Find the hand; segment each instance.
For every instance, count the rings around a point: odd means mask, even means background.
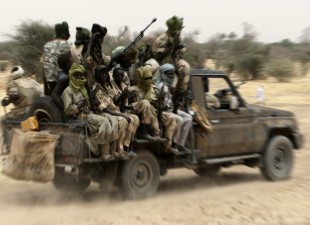
[[[1,104],[3,105],[1,106],[6,106],[10,104],[10,100],[9,97],[4,97],[6,98],[3,98]]]
[[[80,100],[77,104],[78,109],[82,109],[83,108],[87,105],[88,105],[88,102],[86,98],[84,98]]]

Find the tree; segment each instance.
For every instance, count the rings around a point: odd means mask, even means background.
[[[16,27],[16,33],[12,35],[8,35],[11,39],[12,49],[12,55],[10,60],[14,63],[20,64],[25,70],[32,74],[36,74],[36,75],[40,82],[43,77],[42,71],[44,71],[40,62],[40,58],[42,54],[44,44],[54,38],[54,28],[46,23],[41,21],[26,20]]]

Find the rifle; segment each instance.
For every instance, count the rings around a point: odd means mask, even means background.
[[[139,34],[130,44],[126,46],[124,50],[116,55],[117,56],[112,57],[110,65],[114,66],[116,64],[120,61],[123,56],[127,53],[143,38],[144,34],[144,33],[157,19],[158,18],[153,18],[153,19]]]
[[[123,112],[125,111],[125,102],[127,98],[128,98],[130,93],[129,93],[128,89],[125,89],[121,94],[114,102],[116,106],[119,106],[120,111]]]

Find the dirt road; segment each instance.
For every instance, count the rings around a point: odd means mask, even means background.
[[[56,191],[50,183],[44,184],[29,182],[15,181],[0,174],[0,225],[101,225],[124,224],[140,225],[157,224],[164,225],[168,224],[221,225],[238,225],[242,224],[269,225],[310,225],[310,161],[309,140],[306,140],[305,148],[299,151],[295,151],[295,166],[291,179],[279,182],[269,182],[263,179],[258,169],[254,169],[240,166],[223,169],[219,176],[212,179],[200,178],[191,171],[186,169],[180,169],[169,171],[167,176],[161,178],[160,186],[157,195],[151,198],[138,201],[124,201],[118,195],[106,196],[99,192],[96,185],[92,185],[83,196],[65,196]],[[290,83],[280,84],[270,81],[259,82],[264,85],[266,97],[266,105],[293,111],[297,115],[302,133],[309,138],[310,126],[310,99],[309,95],[310,89],[310,78],[308,77]],[[249,102],[253,103],[257,82],[248,82],[239,89]]]

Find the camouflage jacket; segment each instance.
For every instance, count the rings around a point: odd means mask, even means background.
[[[56,39],[49,42],[44,45],[43,54],[43,60],[44,74],[46,82],[57,82],[60,69],[57,62],[58,56],[59,56],[64,53],[69,52],[71,47],[71,43],[66,40],[65,40]]]

